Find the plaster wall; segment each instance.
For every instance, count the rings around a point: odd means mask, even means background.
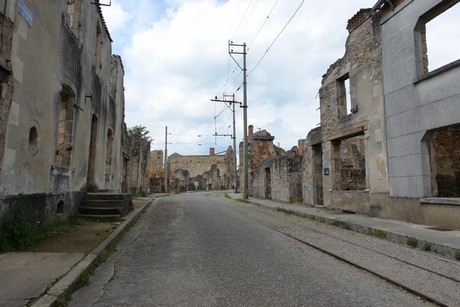
[[[22,2],[30,13],[30,20],[21,15],[17,9],[19,1],[8,1],[6,30],[11,37],[11,48],[9,52],[11,60],[11,83],[2,86],[2,97],[6,112],[2,112],[2,116],[7,115],[6,124],[0,131],[0,143],[2,147],[0,181],[0,220],[16,200],[24,198],[33,202],[28,209],[38,212],[40,222],[45,222],[59,215],[68,216],[77,210],[83,192],[87,189],[89,162],[94,166],[94,184],[97,189],[115,191],[120,189],[121,180],[119,168],[122,163],[122,132],[124,116],[123,75],[120,58],[112,59],[110,35],[107,30],[99,7],[87,1],[77,0],[70,4],[64,0],[45,4],[39,1],[26,1]],[[95,156],[90,158],[91,121],[93,117],[97,118],[97,133],[94,138]],[[64,124],[60,124],[62,109],[62,98],[69,96],[68,111],[69,115]],[[79,13],[73,16],[76,27],[70,27],[68,9],[70,5],[79,5]],[[107,168],[109,129],[112,133],[110,162]],[[60,148],[70,155],[67,163],[60,158]],[[64,202],[64,212],[57,212],[57,202]],[[67,146],[59,146],[64,139]],[[61,135],[61,129],[67,131]]]
[[[422,48],[417,24],[424,14],[428,13],[438,5],[446,1],[435,0],[431,1],[406,1],[384,17],[381,24],[382,32],[382,46],[383,68],[386,119],[387,123],[390,195],[397,197],[431,197],[429,166],[429,154],[423,139],[429,130],[459,123],[460,105],[460,64],[452,65],[441,68],[427,75],[420,66],[423,59]]]

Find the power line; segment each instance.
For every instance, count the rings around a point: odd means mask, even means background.
[[[260,33],[265,24],[271,15],[271,14],[276,6],[278,2],[278,0],[276,0],[274,4],[261,26],[257,32],[255,36],[251,42],[248,46],[248,50],[249,50],[256,39]]]
[[[257,0],[255,0],[253,6],[252,4],[253,2],[253,0],[251,0],[237,28],[232,38],[232,39],[237,40],[241,37],[240,36],[243,32],[250,18],[254,11],[257,4]],[[243,22],[244,20],[244,23],[242,27],[240,29],[240,27]],[[248,10],[251,9],[248,14]],[[252,8],[251,8],[251,4],[252,6]],[[238,32],[239,29],[239,34]]]
[[[303,4],[305,0],[302,0],[302,1],[296,10],[284,26],[278,34],[273,41],[269,46],[265,52],[259,60],[255,66],[248,74],[248,76],[252,74],[253,71],[257,68],[268,52],[280,36],[298,12]]]

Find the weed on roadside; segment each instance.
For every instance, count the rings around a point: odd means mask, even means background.
[[[425,241],[423,246],[423,250],[426,251],[431,251],[432,243]]]
[[[409,246],[413,247],[417,247],[418,241],[416,238],[412,237],[406,237],[406,244]]]
[[[380,229],[374,229],[372,234],[374,234],[372,235],[379,238],[386,239],[387,237],[387,236],[386,232]]]
[[[295,211],[280,207],[278,207],[275,209],[277,212],[281,212],[287,214],[295,215],[296,213]]]
[[[459,261],[460,261],[460,251],[456,251],[455,255],[455,259]]]
[[[237,200],[236,198],[236,201],[247,204],[251,204],[250,203],[248,200],[242,198],[238,198]]]
[[[15,204],[7,214],[0,239],[0,252],[22,251],[35,245],[39,241],[45,238],[54,237],[72,230],[79,222],[79,216],[77,215],[73,216],[67,220],[57,220],[46,226],[42,226],[41,222],[39,221],[32,223],[26,219],[26,206],[25,199],[21,199]]]

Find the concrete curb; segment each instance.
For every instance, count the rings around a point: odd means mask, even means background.
[[[66,293],[72,293],[75,289],[77,282],[81,275],[87,271],[95,262],[99,254],[106,249],[109,244],[123,235],[122,232],[128,224],[142,213],[146,207],[152,203],[157,197],[155,196],[140,208],[129,213],[126,217],[125,221],[120,225],[99,245],[79,262],[66,274],[55,283],[51,288],[47,289],[37,301],[29,306],[38,307],[53,306],[57,305],[60,296]]]

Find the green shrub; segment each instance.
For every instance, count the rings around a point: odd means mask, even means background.
[[[423,250],[426,251],[431,251],[432,244],[429,242],[425,241],[423,246]]]
[[[380,238],[385,239],[387,236],[386,232],[380,229],[375,229],[373,232],[373,236]]]
[[[40,239],[43,235],[38,228],[27,221],[25,217],[26,210],[25,209],[25,200],[21,199],[14,204],[8,212],[4,222],[4,226],[2,230],[2,236],[0,239],[0,250],[5,252],[7,251],[24,250],[32,246],[33,243]]]
[[[418,241],[416,238],[412,237],[407,237],[406,242],[407,245],[413,247],[417,247]]]
[[[455,259],[459,261],[460,261],[460,251],[456,251],[455,255]]]

